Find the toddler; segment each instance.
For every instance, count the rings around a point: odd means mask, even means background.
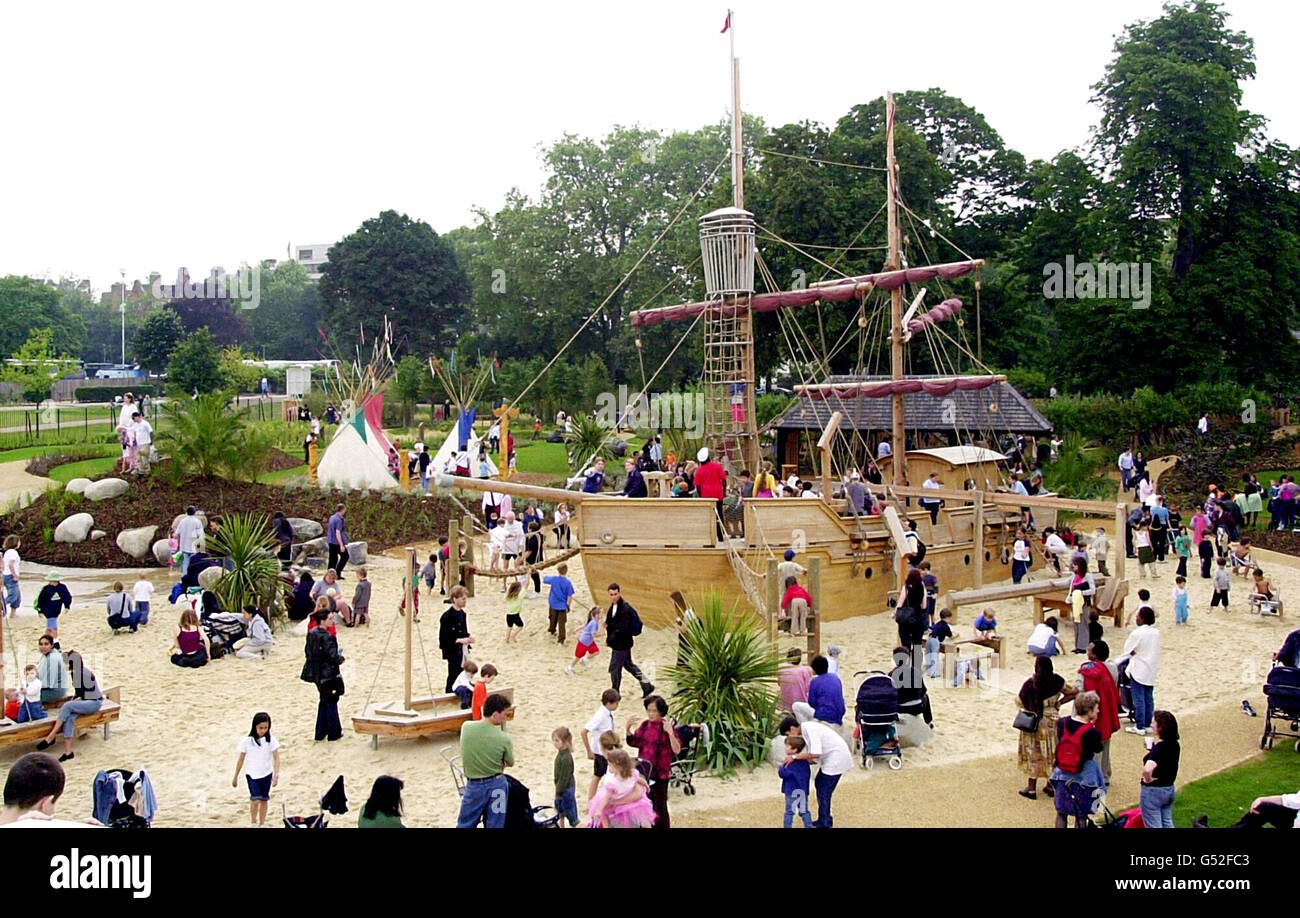
[[[805,743],[801,736],[787,736],[785,740],[786,757],[783,764],[778,767],[778,774],[782,781],[782,792],[785,797],[784,828],[792,828],[794,816],[799,816],[802,820],[805,828],[813,828],[813,823],[809,810],[808,802],[811,773],[811,767],[809,761],[796,758],[805,749]]]

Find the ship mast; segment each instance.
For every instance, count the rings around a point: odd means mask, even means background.
[[[892,92],[886,92],[887,206],[887,239],[888,253],[886,270],[900,270],[900,238],[898,222],[896,172],[894,144],[895,104]],[[892,394],[892,452],[893,484],[902,486],[906,479],[904,413],[904,397],[900,391]],[[896,286],[890,294],[891,333],[890,338],[891,360],[891,379],[897,382],[903,379],[904,363],[903,357],[902,292],[901,286]]]

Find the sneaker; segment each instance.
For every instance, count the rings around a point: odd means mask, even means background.
[[[1203,814],[1191,822],[1191,827],[1196,828],[1209,828],[1208,823],[1208,814]]]
[[[571,676],[575,675],[575,671],[573,665],[568,665],[565,669],[566,674]]]
[[[1132,725],[1124,727],[1125,732],[1130,733],[1136,735],[1144,735],[1144,731]]]
[[[1242,700],[1242,709],[1245,714],[1254,717],[1258,715],[1251,705],[1248,700]]]

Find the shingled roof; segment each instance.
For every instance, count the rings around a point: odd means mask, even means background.
[[[1053,428],[1025,397],[1007,382],[999,382],[984,390],[956,391],[942,399],[921,392],[903,395],[905,428],[910,431],[949,433],[955,430],[1010,432],[1018,434],[1040,435],[1050,433]],[[860,430],[889,430],[892,425],[892,399],[859,397],[841,399],[833,395],[821,400],[797,395],[795,402],[769,425],[776,430],[823,430],[835,410],[843,411],[845,426]],[[825,381],[830,384],[886,380],[884,376],[830,376]],[[955,403],[955,416],[945,413],[945,403],[950,399]],[[996,411],[989,410],[996,403]]]

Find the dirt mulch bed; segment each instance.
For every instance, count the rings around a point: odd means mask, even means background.
[[[289,516],[315,519],[323,525],[340,501],[345,505],[348,534],[353,540],[366,541],[371,552],[421,541],[429,541],[446,534],[453,506],[446,500],[387,492],[387,495],[293,490],[267,485],[215,480],[192,480],[175,489],[156,474],[144,479],[130,479],[131,488],[124,496],[96,503],[73,495],[66,496],[66,507],[51,506],[49,495],[40,496],[29,508],[0,518],[0,536],[15,533],[21,537],[23,558],[38,563],[91,568],[156,566],[152,553],[140,562],[119,550],[114,539],[123,529],[158,525],[157,538],[166,538],[173,519],[191,503],[209,515],[257,512],[269,516],[277,509]],[[53,530],[66,516],[82,511],[93,515],[95,528],[109,533],[106,538],[74,544],[53,542]]]
[[[1300,534],[1292,531],[1279,531],[1271,528],[1266,530],[1246,530],[1244,534],[1248,534],[1254,546],[1264,549],[1292,555],[1300,556]]]
[[[274,472],[289,470],[304,465],[305,461],[288,454],[277,448],[272,448],[271,453],[271,461],[269,471]]]

